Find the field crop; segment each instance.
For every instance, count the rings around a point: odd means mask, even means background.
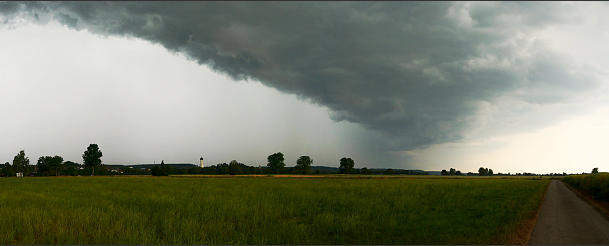
[[[548,181],[523,179],[413,179],[274,178],[264,177],[204,178],[181,177],[61,177],[57,178],[0,178],[0,244],[487,244],[506,243],[518,229],[521,222],[534,216]]]
[[[562,181],[578,189],[582,190],[596,199],[600,201],[609,201],[609,173],[601,173],[599,174],[575,175],[568,176],[563,178]]]

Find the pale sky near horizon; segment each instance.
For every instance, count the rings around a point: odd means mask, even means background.
[[[497,172],[589,172],[594,166],[609,172],[609,31],[605,27],[609,22],[609,5],[602,3],[410,3],[285,3],[251,6],[243,4],[181,3],[169,8],[160,3],[89,4],[83,3],[0,4],[0,162],[10,161],[23,148],[33,165],[41,155],[61,155],[67,160],[82,162],[80,156],[90,142],[101,145],[104,164],[132,163],[196,163],[202,154],[209,165],[236,159],[249,165],[265,165],[268,154],[283,152],[290,167],[300,155],[311,155],[315,165],[337,166],[341,156],[353,157],[357,167],[437,170],[453,168],[474,173],[481,165]],[[211,11],[206,15],[189,10]],[[306,21],[314,14],[318,22]]]

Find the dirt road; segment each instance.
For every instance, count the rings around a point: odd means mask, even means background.
[[[609,221],[589,204],[582,200],[575,194],[567,188],[565,184],[559,181],[553,180],[550,184],[542,204],[537,223],[528,244],[609,244]]]

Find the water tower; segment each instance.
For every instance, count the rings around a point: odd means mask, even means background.
[[[203,168],[204,166],[204,161],[203,157],[200,157],[200,167]]]

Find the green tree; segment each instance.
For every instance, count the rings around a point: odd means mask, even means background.
[[[230,174],[230,172],[229,165],[225,163],[221,163],[216,165],[217,170],[217,174]]]
[[[455,175],[460,176],[462,175],[461,171],[456,171]]]
[[[74,176],[78,175],[78,170],[79,172],[80,165],[71,161],[67,161],[63,163],[63,172],[65,175],[69,175]]]
[[[48,176],[50,168],[49,169],[48,160],[52,157],[48,156],[40,156],[38,160],[36,166],[38,175],[47,176]]]
[[[156,165],[154,165],[151,169],[151,175],[154,176],[167,176],[163,174],[160,167]]]
[[[352,171],[354,167],[354,161],[350,158],[348,158],[344,157],[340,159],[340,164],[339,169],[340,173],[345,174],[353,173],[352,172]]]
[[[29,166],[30,162],[28,157],[25,156],[25,154],[24,150],[22,150],[14,157],[12,166],[15,171],[16,172],[20,172],[26,174],[26,172],[30,169]]]
[[[448,173],[444,168],[441,172],[441,175],[444,176],[448,175]]]
[[[91,176],[94,176],[95,168],[100,167],[102,162],[101,158],[103,155],[99,148],[97,144],[90,144],[87,148],[87,149],[82,155],[84,167],[91,168],[92,172],[91,171]]]
[[[478,171],[479,175],[482,176],[486,176],[488,172],[488,169],[483,168],[485,167],[480,167]]]
[[[450,168],[449,173],[450,176],[452,176],[456,175],[456,170],[454,168]]]
[[[15,176],[15,172],[13,166],[8,162],[7,162],[3,164],[1,168],[1,176],[6,177]]]
[[[168,164],[167,166],[164,162],[164,160],[162,160],[160,166],[161,169],[163,174],[165,175],[163,176],[167,176],[171,174],[172,173],[172,169]]]
[[[365,167],[363,167],[360,172],[362,174],[368,175],[372,173],[371,170]]]
[[[231,160],[233,161],[229,162],[229,174],[231,175],[240,174],[242,173],[242,169],[241,165],[243,165],[235,160]]]
[[[38,159],[37,163],[38,173],[42,175],[48,175],[52,173],[56,175],[54,176],[59,176],[62,170],[63,164],[63,158],[59,156],[53,156],[55,157],[47,156],[43,156]]]
[[[307,174],[311,173],[311,168],[313,161],[309,156],[302,156],[297,159],[295,168],[300,172],[298,173]]]
[[[592,172],[590,173],[594,174],[598,174],[598,168],[593,168]]]
[[[151,169],[151,175],[154,176],[167,176],[170,174],[170,170],[169,166],[164,164],[164,160],[163,159],[160,165],[154,165]]]
[[[63,158],[60,156],[55,156],[51,158],[50,167],[50,171],[53,173],[55,173],[55,176],[59,176],[61,172],[63,169]]]
[[[488,176],[492,176],[493,174],[493,170],[492,169],[488,169],[487,174]]]
[[[284,160],[284,156],[281,152],[277,152],[267,157],[268,162],[267,167],[269,167],[272,173],[279,173],[285,166]]]

